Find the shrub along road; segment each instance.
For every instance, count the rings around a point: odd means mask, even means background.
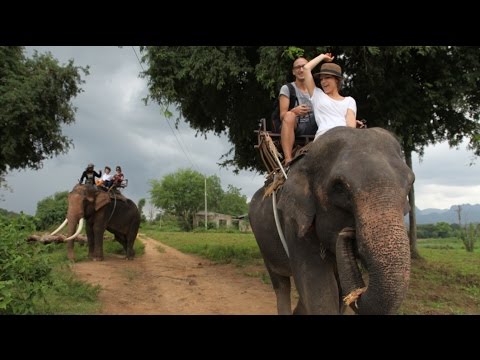
[[[276,314],[276,299],[271,285],[262,283],[258,277],[249,277],[241,273],[240,269],[232,265],[218,265],[200,257],[184,254],[155,240],[139,234],[138,240],[142,241],[145,246],[145,254],[132,261],[127,261],[120,255],[106,255],[105,261],[99,262],[88,261],[74,264],[72,268],[79,278],[94,285],[100,285],[102,289],[99,294],[99,299],[102,304],[101,314],[129,314],[133,315],[152,314],[270,314]]]

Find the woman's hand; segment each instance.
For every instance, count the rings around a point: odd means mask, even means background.
[[[333,61],[334,57],[333,55],[332,57],[332,53],[326,53],[321,55],[323,55],[323,57],[322,61],[329,62]]]

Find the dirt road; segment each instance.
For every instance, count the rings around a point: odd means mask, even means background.
[[[117,255],[106,256],[105,261],[99,262],[88,261],[74,264],[73,271],[83,280],[93,284],[99,284],[102,288],[98,297],[103,304],[101,314],[129,314],[133,315],[154,314],[276,314],[276,299],[271,285],[265,284],[257,277],[250,277],[241,273],[241,269],[231,265],[217,265],[199,257],[185,254],[140,234],[137,239],[145,244],[145,254],[132,261],[125,260],[123,256]],[[159,251],[159,246],[165,250]]]

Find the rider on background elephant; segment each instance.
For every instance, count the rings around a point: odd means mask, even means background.
[[[95,178],[96,177],[100,179],[102,175],[101,169],[99,173],[97,173],[94,169],[94,165],[95,164],[92,163],[88,164],[79,181],[80,184],[82,184],[85,178],[85,184],[96,185]]]

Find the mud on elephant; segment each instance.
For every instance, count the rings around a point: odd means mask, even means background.
[[[407,196],[415,176],[405,163],[399,143],[388,131],[379,128],[357,129],[338,127],[330,130],[312,144],[308,153],[291,165],[288,178],[276,194],[278,219],[283,233],[288,256],[276,227],[272,202],[272,196],[264,198],[264,188],[259,189],[252,199],[249,212],[250,222],[277,297],[277,307],[279,314],[291,314],[290,279],[292,275],[299,294],[299,300],[294,312],[300,314],[338,314],[342,312],[343,297],[356,292],[357,296],[351,305],[358,314],[391,314],[397,311],[407,291],[410,273],[410,256],[409,241],[404,223],[404,214],[408,207]],[[368,272],[368,285],[366,289],[358,266],[358,260]]]
[[[126,258],[130,260],[134,258],[135,254],[133,247],[138,231],[140,223],[140,214],[137,207],[134,202],[118,194],[112,199],[108,193],[98,189],[94,186],[90,185],[77,184],[68,195],[68,208],[67,217],[62,225],[52,233],[52,235],[59,231],[68,223],[68,239],[67,250],[69,259],[74,261],[74,243],[73,239],[81,232],[84,221],[86,222],[86,230],[88,242],[88,257],[94,260],[103,260],[103,238],[105,229],[115,235],[115,240],[121,243],[126,253]]]

